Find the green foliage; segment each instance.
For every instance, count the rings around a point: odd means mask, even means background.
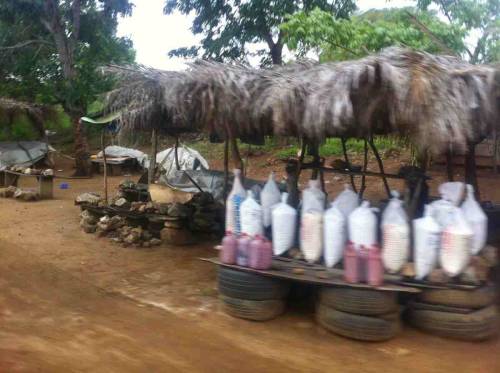
[[[249,44],[263,42],[267,43],[267,49],[258,49],[254,54],[261,56],[261,64],[281,63],[281,57],[283,44],[282,35],[279,26],[285,19],[286,14],[293,14],[299,11],[309,11],[315,8],[322,9],[336,18],[347,18],[355,9],[355,2],[351,0],[312,0],[306,1],[284,0],[255,0],[245,1],[241,0],[225,1],[181,0],[167,0],[164,11],[169,14],[178,9],[183,14],[195,13],[195,17],[192,27],[193,34],[199,34],[203,36],[200,46],[182,48],[171,51],[169,55],[184,56],[196,56],[200,54],[204,57],[221,61],[228,60],[242,60],[251,53],[248,49]]]
[[[31,122],[26,115],[20,114],[16,115],[13,121],[7,125],[4,123],[2,123],[2,118],[0,118],[0,141],[18,141],[22,140],[26,141],[38,139],[39,135],[37,130],[33,127]]]
[[[443,13],[453,27],[459,27],[466,31],[466,36],[478,36],[474,46],[466,48],[466,56],[472,64],[483,63],[488,63],[500,61],[500,0],[418,0],[417,4],[420,9],[426,10],[432,5],[437,6],[439,10]]]
[[[460,54],[465,48],[463,41],[465,34],[462,28],[455,26],[450,26],[439,20],[435,13],[426,11],[417,12],[412,8],[394,8],[396,9],[373,10],[354,16],[350,20],[338,19],[319,9],[315,9],[309,13],[300,12],[292,16],[281,27],[285,34],[285,40],[288,47],[302,56],[312,50],[319,54],[321,60],[344,60],[358,58],[377,51],[389,46],[398,45],[435,53],[440,52],[443,48],[418,25],[423,25],[450,48]]]
[[[116,37],[118,16],[130,14],[133,5],[127,0],[69,0],[53,1],[1,0],[0,5],[0,95],[49,104],[61,104],[67,110],[85,111],[88,104],[94,101],[98,94],[110,89],[112,82],[98,73],[97,66],[108,63],[134,62],[134,53],[130,39]],[[72,6],[77,3],[81,6],[78,16],[74,16]],[[52,2],[56,8],[51,14],[45,6]],[[62,53],[61,43],[67,43],[67,56]],[[58,34],[55,25],[57,19],[63,29]],[[66,69],[65,60],[69,61],[69,73]],[[55,42],[56,36],[60,36],[62,41]]]

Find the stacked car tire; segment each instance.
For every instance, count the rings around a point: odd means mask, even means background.
[[[452,289],[428,289],[419,294],[416,300],[410,303],[408,311],[408,321],[414,326],[424,331],[440,336],[471,341],[487,340],[498,333],[498,313],[495,300],[495,289],[490,286],[484,286],[472,290]]]
[[[223,310],[228,314],[235,317],[251,320],[260,321],[270,320],[282,314],[285,310],[286,303],[285,300],[289,292],[290,286],[288,282],[273,278],[242,271],[234,270],[220,266],[218,273],[218,282],[219,296]]]
[[[326,329],[342,336],[358,340],[371,341],[382,341],[392,339],[400,331],[400,323],[399,306],[397,302],[397,294],[393,292],[380,291],[371,289],[361,289],[337,287],[325,287],[320,290],[316,313],[317,322]]]

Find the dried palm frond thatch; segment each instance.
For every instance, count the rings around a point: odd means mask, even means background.
[[[42,137],[44,134],[44,122],[49,119],[53,118],[55,115],[55,110],[49,106],[25,102],[16,100],[9,98],[0,98],[0,113],[2,121],[7,121],[3,124],[9,124],[13,122],[17,115],[24,114],[39,133]]]
[[[108,96],[108,110],[122,110],[122,121],[131,128],[147,128],[157,124],[169,130],[205,130],[232,137],[242,137],[256,135],[296,136],[319,142],[328,137],[368,137],[372,135],[392,133],[409,138],[415,145],[438,151],[451,143],[462,147],[468,142],[477,142],[492,131],[493,126],[498,125],[499,113],[498,103],[500,78],[498,67],[488,66],[473,66],[454,57],[437,56],[400,48],[390,48],[376,55],[353,61],[318,64],[307,62],[266,70],[259,70],[240,65],[230,65],[204,61],[194,63],[184,72],[171,72],[142,68],[114,68],[115,72],[121,70],[121,86]]]

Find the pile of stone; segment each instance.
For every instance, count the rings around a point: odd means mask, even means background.
[[[40,199],[39,193],[35,190],[18,188],[13,186],[10,186],[6,188],[0,188],[0,197],[7,198],[14,198],[19,200],[28,202],[37,201]]]
[[[92,192],[89,192],[78,195],[75,200],[75,205],[86,205],[84,204],[95,206],[104,206],[105,203],[103,198],[97,193]]]
[[[113,242],[122,244],[123,247],[133,246],[138,247],[151,247],[161,245],[161,240],[156,238],[147,230],[140,227],[133,227],[129,226],[124,218],[119,216],[114,216],[110,217],[106,215],[100,218],[88,210],[84,210],[80,215],[81,219],[80,224],[81,228],[87,233],[94,233],[99,237],[107,237]]]
[[[22,173],[26,175],[35,175],[50,176],[54,176],[54,170],[52,169],[39,169],[22,166],[18,166],[17,165],[9,167],[6,169],[15,172]]]
[[[194,232],[219,234],[223,234],[224,224],[224,208],[221,204],[216,202],[210,193],[203,192],[195,194],[191,200],[187,202],[184,206],[190,209],[191,213],[189,221],[189,229]]]

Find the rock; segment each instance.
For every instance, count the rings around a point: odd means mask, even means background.
[[[120,237],[114,237],[110,239],[112,242],[117,243],[122,243],[123,241],[124,240]]]
[[[155,205],[155,207],[159,214],[163,215],[167,215],[170,205],[171,204],[159,203]]]
[[[88,210],[84,210],[80,215],[81,219],[87,224],[92,225],[96,225],[98,221],[98,217],[93,214],[89,211]]]
[[[123,240],[124,243],[128,244],[132,244],[138,241],[139,237],[136,236],[138,235],[132,234],[128,234]]]
[[[42,175],[45,176],[54,176],[54,170],[52,169],[47,169],[43,171],[42,170]]]
[[[402,270],[401,271],[402,276],[406,277],[407,278],[414,278],[416,274],[414,264],[415,263],[409,262],[404,265]]]
[[[96,232],[97,226],[94,224],[89,224],[83,221],[80,224],[80,225],[84,232],[89,234],[94,233]]]
[[[25,190],[18,188],[14,194],[14,198],[25,201],[29,202],[30,201],[36,201],[40,198],[39,197],[38,193],[32,190]]]
[[[153,237],[151,233],[147,230],[144,230],[142,234],[142,239],[145,241],[150,241]]]
[[[187,245],[191,244],[195,242],[195,240],[191,232],[186,229],[182,229],[165,227],[160,232],[161,240],[167,244],[180,245]]]
[[[107,231],[101,229],[101,228],[98,223],[97,227],[96,225],[96,230],[95,232],[98,237],[105,237],[107,235]]]
[[[124,197],[120,198],[114,202],[114,205],[118,207],[122,207],[125,208],[129,203]]]
[[[0,188],[0,197],[6,198],[10,198],[14,197],[15,192],[17,191],[17,187],[13,186],[10,186],[6,188]]]
[[[86,203],[97,206],[102,200],[99,194],[95,193],[83,193],[76,197],[75,202],[76,206],[81,204]]]
[[[155,208],[153,203],[151,202],[147,202],[145,206],[146,210],[154,210]]]
[[[442,269],[435,269],[428,275],[428,279],[431,283],[440,284],[445,284],[449,282],[450,278]]]
[[[150,241],[150,245],[153,246],[157,246],[161,245],[162,241],[161,240],[156,238],[152,238]]]
[[[190,214],[190,209],[186,206],[182,204],[178,203],[172,203],[168,209],[167,213],[169,216],[176,217],[188,217]]]

